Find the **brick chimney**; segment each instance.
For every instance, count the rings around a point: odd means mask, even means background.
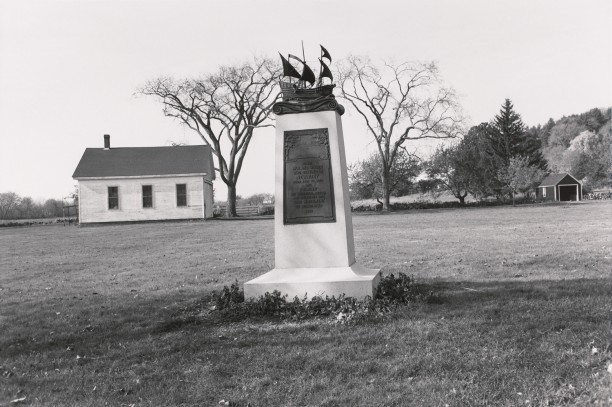
[[[104,149],[106,150],[110,150],[110,136],[109,134],[105,134],[104,137]]]

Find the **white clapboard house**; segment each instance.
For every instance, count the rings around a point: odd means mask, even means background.
[[[214,169],[211,148],[205,145],[184,146],[110,148],[110,136],[104,135],[104,148],[87,148],[84,153],[73,175],[78,184],[79,222],[84,225],[100,223],[198,219],[213,217],[213,191]]]

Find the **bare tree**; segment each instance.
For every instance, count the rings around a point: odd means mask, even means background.
[[[21,199],[16,193],[12,192],[7,192],[3,193],[0,193],[0,219],[11,219],[11,215],[13,211],[20,203]]]
[[[380,176],[382,182],[383,210],[389,210],[391,189],[390,176],[399,152],[405,148],[405,142],[426,139],[439,139],[456,137],[462,133],[463,129],[459,106],[453,90],[444,86],[439,79],[437,66],[433,63],[407,63],[393,64],[384,62],[380,68],[367,57],[351,56],[339,64],[337,75],[341,96],[363,119],[369,132],[376,141],[382,164]]]
[[[22,197],[16,209],[17,214],[18,218],[25,219],[31,219],[40,217],[41,214],[37,207],[37,206],[31,197]]]
[[[273,125],[267,120],[279,93],[275,90],[279,75],[279,67],[270,60],[254,58],[253,62],[247,62],[237,66],[223,66],[215,73],[199,79],[188,79],[181,81],[176,81],[171,78],[159,78],[149,82],[140,90],[141,94],[156,96],[164,103],[164,115],[177,118],[194,131],[209,145],[217,159],[216,170],[228,188],[226,217],[236,217],[236,186],[247,150],[255,129]]]

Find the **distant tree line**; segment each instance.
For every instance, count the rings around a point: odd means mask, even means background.
[[[611,175],[611,149],[610,110],[593,109],[583,114],[565,117],[557,121],[550,119],[545,126],[526,127],[510,100],[506,99],[499,112],[491,121],[471,127],[465,136],[455,143],[440,146],[430,158],[419,161],[413,156],[413,164],[410,171],[405,171],[405,161],[390,171],[400,177],[391,184],[399,186],[391,191],[396,196],[417,192],[448,190],[462,205],[469,194],[477,199],[494,197],[501,201],[513,200],[520,193],[529,198],[536,187],[546,175],[552,172],[568,172],[583,182],[585,192],[610,185]],[[375,155],[349,167],[350,187],[353,199],[379,198],[381,181],[373,168],[380,166]]]
[[[468,193],[478,199],[493,196],[503,201],[511,197],[513,204],[517,193],[529,194],[548,173],[548,165],[542,153],[541,140],[528,131],[519,114],[515,112],[512,102],[506,99],[499,112],[491,121],[472,127],[461,141],[452,145],[439,147],[426,164],[426,172],[430,179],[435,180],[446,188],[463,204]]]
[[[436,63],[374,61],[364,56],[350,56],[338,63],[334,73],[338,96],[352,113],[361,120],[377,148],[375,154],[350,168],[352,198],[377,198],[385,210],[390,210],[389,197],[416,191],[447,189],[462,203],[469,194],[479,199],[492,196],[504,201],[522,192],[527,194],[547,172],[569,172],[582,181],[586,191],[610,184],[610,110],[594,109],[586,113],[549,121],[545,126],[526,127],[508,99],[494,120],[465,130],[461,108],[454,91],[443,82]],[[247,150],[256,129],[273,126],[271,108],[279,97],[277,83],[282,74],[279,64],[267,58],[256,58],[239,64],[219,67],[217,71],[195,78],[180,79],[161,77],[147,83],[139,89],[139,93],[153,97],[162,104],[164,114],[181,122],[210,145],[216,158],[216,171],[227,187],[226,217],[236,216],[236,206],[257,205],[256,200],[245,200],[237,194],[237,184]],[[452,139],[461,141],[439,148],[429,160],[419,160],[407,150],[414,142],[425,139]]]
[[[43,202],[36,202],[30,197],[21,197],[17,194],[13,192],[0,193],[0,220],[31,219],[63,217],[63,200],[49,199]],[[74,208],[70,214],[75,215]]]

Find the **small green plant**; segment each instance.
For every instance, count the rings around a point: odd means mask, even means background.
[[[229,287],[225,286],[220,293],[213,292],[212,299],[213,309],[230,313],[234,316],[249,316],[272,317],[297,321],[315,318],[329,318],[339,323],[344,323],[370,317],[376,317],[388,312],[402,305],[418,302],[433,302],[431,298],[437,298],[437,294],[430,287],[415,284],[414,279],[400,272],[397,277],[393,274],[381,277],[374,298],[367,297],[363,301],[352,297],[347,297],[343,294],[337,297],[321,296],[315,296],[309,299],[305,296],[302,300],[296,296],[291,302],[287,300],[288,295],[283,295],[275,289],[272,293],[266,293],[258,298],[245,301],[244,293],[237,281]]]
[[[376,289],[375,299],[384,300],[394,303],[407,303],[412,299],[414,292],[414,280],[403,273],[399,273],[397,278],[392,274],[381,279]]]
[[[256,300],[250,301],[245,304],[254,315],[269,316],[281,316],[287,305],[287,300],[286,302],[287,295],[282,295],[279,291],[275,290],[271,293],[267,292]]]
[[[432,287],[425,285],[416,283],[413,277],[408,276],[400,272],[396,278],[393,273],[386,277],[382,278],[377,287],[376,293],[374,297],[376,301],[381,301],[393,305],[406,304],[412,302],[420,302],[433,303],[439,301],[438,293]]]
[[[219,310],[223,310],[244,302],[245,298],[244,296],[244,292],[241,288],[237,280],[229,287],[225,286],[220,293],[213,291],[212,296],[212,302],[214,309]]]

